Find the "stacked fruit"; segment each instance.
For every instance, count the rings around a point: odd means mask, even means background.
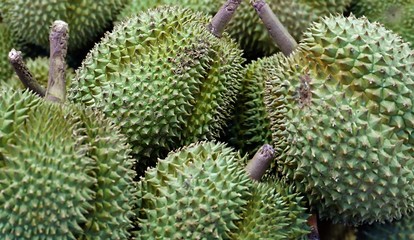
[[[103,1],[15,1],[3,0],[0,7],[0,239],[297,239],[408,238],[414,234],[410,222],[414,208],[414,53],[409,43],[412,32],[409,0],[378,4],[374,1],[263,1],[170,1],[107,0]],[[325,226],[337,226],[337,232]]]

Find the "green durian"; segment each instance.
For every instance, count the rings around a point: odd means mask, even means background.
[[[48,39],[50,27],[55,20],[62,20],[68,23],[70,27],[69,50],[76,50],[84,47],[102,34],[115,18],[115,17],[128,1],[126,0],[103,0],[99,1],[89,0],[77,0],[73,1],[67,0],[33,0],[29,1],[25,0],[3,0],[0,4],[0,11],[3,17],[3,22],[14,31],[16,38],[23,39],[27,42],[32,43],[46,48],[50,47]]]
[[[351,6],[352,0],[300,0],[301,3],[308,4],[314,10],[313,12],[316,16],[320,14],[324,14],[319,16],[321,16],[329,14],[339,13],[343,13],[347,8]]]
[[[6,26],[5,24],[1,23],[0,24],[0,83],[7,80],[13,73],[13,71],[8,59],[8,55],[10,51],[13,47],[13,42],[14,42],[10,31]]]
[[[277,162],[281,173],[297,185],[298,190],[305,194],[312,208],[323,219],[331,220],[335,223],[343,223],[354,225],[391,220],[401,216],[414,209],[414,164],[413,157],[414,105],[414,71],[413,50],[397,35],[377,23],[371,23],[365,18],[330,16],[312,24],[298,48],[290,57],[286,58],[280,55],[274,58],[275,75],[266,83],[265,102],[270,117],[278,158]]]
[[[262,145],[266,143],[271,143],[272,139],[272,132],[270,128],[270,121],[264,103],[264,91],[266,78],[267,79],[271,77],[270,72],[272,68],[271,61],[266,60],[269,58],[264,58],[254,61],[245,66],[244,76],[242,79],[242,86],[237,98],[232,118],[227,131],[227,136],[229,144],[240,150],[243,154],[247,153],[252,157]]]
[[[130,151],[124,136],[119,133],[119,129],[97,111],[73,105],[63,105],[44,101],[29,91],[16,91],[2,87],[0,91],[0,187],[0,239],[126,239],[130,237],[129,231],[132,227],[133,207],[132,203],[135,199],[135,185],[132,181],[136,173],[131,169],[134,163],[129,155]]]
[[[387,28],[401,35],[404,39],[414,45],[414,1],[410,0],[384,0],[380,1],[374,0],[361,0],[359,1],[354,1],[354,4],[352,8],[352,12],[357,16],[363,16],[367,17],[371,21],[377,21],[383,24]]]
[[[303,207],[302,197],[295,191],[293,186],[289,186],[278,180],[265,181],[267,182],[254,183],[251,197],[242,216],[242,220],[236,224],[240,228],[232,234],[232,239],[238,240],[241,239],[267,239],[271,240],[282,239],[305,239],[306,235],[310,233],[310,229],[307,223],[307,219],[310,215],[306,213],[306,208]]]
[[[222,143],[212,142],[199,142],[170,153],[165,159],[159,161],[155,168],[148,169],[138,184],[139,214],[139,226],[138,239],[188,239],[192,238],[201,239],[229,239],[231,232],[237,231],[236,223],[240,218],[250,196],[249,190],[253,182],[249,178],[247,173],[244,169],[244,159],[235,151]]]
[[[414,216],[411,212],[410,214],[392,222],[388,222],[383,224],[377,223],[371,224],[373,225],[361,226],[358,230],[358,239],[365,240],[380,240],[384,239],[391,240],[410,240],[414,239]]]
[[[206,29],[209,19],[206,15],[186,9],[175,7],[163,7],[148,11],[117,25],[114,30],[103,38],[88,55],[76,72],[76,76],[71,85],[68,96],[71,101],[94,107],[101,110],[120,127],[123,133],[127,135],[135,156],[143,162],[149,159],[154,163],[157,157],[165,157],[169,151],[199,140],[213,139],[219,136],[230,114],[237,93],[239,89],[242,70],[242,52],[232,40],[226,35],[218,39]]]
[[[49,76],[49,58],[45,57],[37,57],[33,59],[29,58],[25,63],[26,65],[29,70],[38,83],[45,88],[47,87],[48,80]],[[16,74],[14,74],[7,82],[5,83],[17,89],[25,88],[21,82]],[[71,68],[67,67],[66,72],[66,85],[69,86],[71,79],[74,78],[75,74],[74,70]]]

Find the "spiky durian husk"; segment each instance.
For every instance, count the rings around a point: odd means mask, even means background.
[[[13,47],[13,43],[12,36],[10,31],[6,26],[5,24],[1,23],[0,24],[0,81],[0,85],[10,77],[13,73],[13,71],[8,59],[8,55],[10,51]]]
[[[414,239],[414,217],[413,213],[408,213],[410,215],[404,216],[400,219],[395,221],[382,224],[378,223],[373,223],[375,224],[365,226],[361,226],[358,230],[358,239],[365,240],[376,240],[380,239],[395,240],[410,240]]]
[[[125,5],[128,0],[103,0],[99,1],[89,0],[78,0],[74,1],[68,0],[34,0],[30,1],[22,0],[3,0],[0,4],[0,11],[2,12],[3,22],[13,30],[17,38],[21,38],[28,42],[47,48],[49,47],[49,35],[50,27],[55,20],[62,20],[68,23],[70,31],[70,35],[68,47],[71,50],[79,49],[85,46],[101,34]]]
[[[307,219],[309,214],[305,213],[306,209],[302,205],[302,197],[293,190],[293,186],[288,186],[280,181],[272,180],[268,182],[258,183],[253,184],[252,196],[242,216],[243,219],[236,225],[240,228],[232,234],[232,239],[300,239],[310,233],[309,227],[307,225]]]
[[[154,162],[156,158],[165,156],[168,151],[201,139],[212,139],[219,135],[229,115],[239,89],[242,70],[241,64],[243,60],[237,45],[226,36],[218,39],[204,28],[210,19],[203,14],[176,7],[165,7],[151,10],[118,25],[91,51],[78,70],[68,95],[72,101],[95,107],[101,110],[116,123],[127,136],[138,159],[150,159]]]
[[[46,89],[48,81],[49,75],[49,58],[45,57],[37,57],[34,59],[29,58],[25,63],[27,67],[36,81],[42,86]],[[9,85],[17,89],[25,88],[21,82],[16,74],[13,74],[11,78],[7,81],[5,82]],[[68,67],[66,69],[66,85],[69,86],[71,80],[74,78],[75,74],[73,69]]]
[[[279,153],[278,163],[283,174],[296,183],[298,190],[306,193],[313,209],[317,210],[321,218],[355,225],[398,218],[414,208],[414,180],[413,143],[414,119],[413,94],[414,90],[413,53],[408,44],[402,41],[400,37],[376,23],[371,23],[365,18],[357,19],[353,17],[332,16],[312,25],[296,52],[287,59],[280,56],[280,65],[274,77],[266,83],[265,103],[273,126],[279,129],[282,123],[283,132],[274,132],[273,139],[286,145]],[[280,121],[282,115],[286,120]]]
[[[132,162],[128,156],[129,150],[124,139],[113,125],[100,114],[91,110],[84,110],[79,107],[61,105],[45,102],[27,91],[22,92],[4,88],[0,89],[0,115],[1,129],[0,155],[1,161],[0,180],[0,239],[127,239],[130,235],[128,231],[132,225],[132,204],[134,192]]]
[[[353,0],[299,0],[302,2],[311,6],[314,11],[313,13],[316,15],[322,14],[322,16],[327,14],[342,13],[351,5],[352,1]]]
[[[272,139],[272,133],[270,127],[270,123],[264,102],[264,95],[265,81],[271,77],[271,73],[273,66],[267,57],[253,62],[245,66],[244,76],[242,80],[242,86],[237,98],[232,119],[227,134],[227,138],[229,138],[229,144],[240,150],[243,154],[247,153],[252,157],[262,145],[266,143],[271,143]]]
[[[244,169],[244,160],[232,149],[221,143],[211,142],[201,142],[196,144],[192,144],[169,154],[167,158],[159,161],[156,167],[148,170],[138,184],[139,211],[139,225],[141,229],[138,233],[138,239],[187,239],[191,238],[206,239],[228,239],[231,231],[238,231],[235,223],[239,218],[250,196],[249,192],[252,182]]]
[[[371,21],[377,21],[383,24],[389,29],[394,31],[399,34],[407,41],[411,42],[411,44],[414,44],[414,2],[410,0],[384,0],[380,1],[376,0],[361,0],[359,1],[355,1],[352,11],[356,16],[363,16],[367,17]]]

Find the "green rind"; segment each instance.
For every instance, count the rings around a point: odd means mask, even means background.
[[[0,23],[0,85],[2,85],[4,81],[6,81],[13,73],[13,71],[8,59],[8,55],[11,49],[14,47],[11,33],[4,23]]]
[[[252,183],[244,169],[243,164],[244,160],[232,149],[221,143],[209,142],[199,142],[170,153],[167,158],[159,161],[156,167],[148,170],[138,184],[139,214],[139,226],[138,239],[187,239],[195,237],[201,239],[228,239],[231,232],[238,231],[235,222],[239,219],[250,196],[249,189]]]
[[[200,13],[175,7],[166,7],[148,11],[117,25],[113,31],[105,36],[88,55],[77,72],[68,94],[70,100],[100,109],[119,126],[133,148],[133,152],[139,160],[150,159],[153,163],[156,158],[164,156],[171,150],[199,140],[216,138],[222,130],[229,115],[240,85],[242,64],[241,51],[226,35],[219,39],[210,34],[205,28],[209,18]]]
[[[121,9],[127,2],[127,0],[103,0],[99,1],[89,0],[34,0],[30,1],[22,0],[3,0],[0,6],[0,10],[2,13],[3,21],[9,28],[13,30],[16,37],[45,48],[49,48],[49,34],[50,28],[55,20],[62,20],[68,23],[70,31],[69,43],[68,45],[70,51],[82,48],[99,36],[109,26]]]
[[[284,132],[275,132],[273,137],[276,141],[284,138],[284,146],[279,153],[278,163],[283,174],[296,183],[298,190],[305,193],[313,209],[318,211],[320,218],[355,225],[377,221],[381,222],[400,217],[414,208],[414,186],[410,183],[414,180],[413,143],[414,117],[413,96],[414,88],[413,51],[395,34],[378,24],[368,22],[366,18],[358,19],[352,16],[348,18],[339,16],[326,18],[319,23],[314,23],[307,33],[304,41],[290,58],[285,59],[280,55],[280,65],[274,78],[267,82],[265,101],[273,126],[280,130],[280,123],[275,121],[284,117]]]

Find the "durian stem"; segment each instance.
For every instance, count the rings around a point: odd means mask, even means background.
[[[208,25],[207,27],[210,32],[217,37],[220,38],[222,35],[226,26],[227,26],[235,12],[237,8],[240,4],[242,0],[227,0],[225,4],[223,4],[219,11],[216,14]]]
[[[290,55],[297,46],[297,43],[287,30],[279,20],[267,3],[263,0],[250,0],[250,2],[255,9],[262,21],[265,25],[270,35],[274,41],[279,47],[285,56]]]
[[[253,157],[248,163],[245,169],[248,173],[251,179],[258,181],[259,181],[266,171],[270,165],[271,161],[274,159],[275,155],[275,151],[272,146],[268,145],[270,144],[265,144],[259,149]]]
[[[49,76],[45,99],[50,101],[59,102],[64,102],[66,98],[66,77],[65,79],[66,71],[66,62],[65,60],[67,52],[68,38],[68,24],[60,20],[56,20],[52,25],[50,34],[49,38],[50,44],[50,59]]]
[[[319,231],[318,233],[317,219],[317,215],[315,214],[313,214],[308,218],[307,222],[311,229],[311,233],[308,234],[308,239],[311,240],[320,240]]]
[[[25,64],[23,60],[22,53],[19,51],[14,50],[16,49],[12,49],[9,53],[8,58],[15,72],[24,86],[35,93],[41,97],[44,97],[45,95],[46,90],[37,82]]]

